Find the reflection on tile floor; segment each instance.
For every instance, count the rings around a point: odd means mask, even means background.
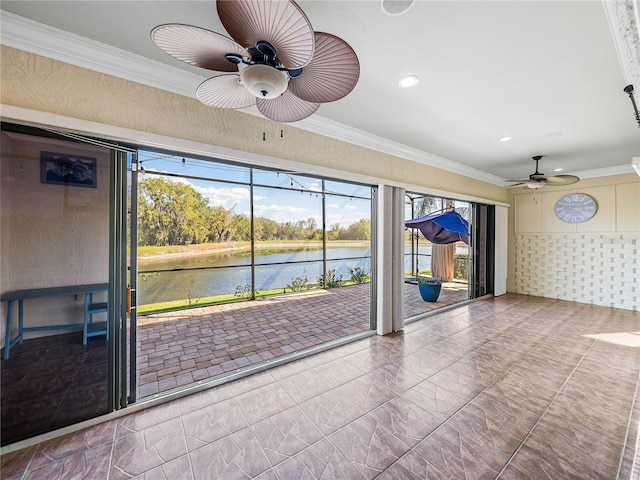
[[[606,334],[640,332],[640,316],[633,312],[526,296],[507,295],[494,299],[486,299],[412,323],[402,332],[382,337],[371,337],[245,378],[2,456],[2,478],[183,479],[259,478],[264,479],[485,479],[589,479],[638,478],[634,463],[640,414],[638,390],[640,347],[610,340]]]
[[[337,288],[274,296],[252,301],[234,303],[142,316],[138,320],[138,353],[137,360],[138,382],[137,397],[141,398],[214,377],[246,367],[370,329],[370,284],[362,284]],[[467,283],[449,282],[444,284],[438,302],[423,302],[415,285],[405,285],[405,314],[407,318],[468,299]]]
[[[86,346],[82,344],[82,332],[74,332],[26,340],[23,344],[12,347],[10,359],[0,359],[1,389],[1,428],[2,446],[10,443],[108,412],[108,353],[105,339],[89,338]]]
[[[227,304],[141,317],[138,335],[138,398],[214,377],[248,366],[369,329],[369,285],[357,285],[328,290],[275,296],[255,301]],[[107,345],[103,337],[90,338],[87,346],[82,345],[80,331],[32,339],[15,347],[9,360],[1,360],[2,440],[3,445],[98,415],[107,409]],[[406,288],[406,306],[411,314],[422,313],[466,299],[466,284],[446,283],[437,303],[422,302],[416,286]],[[313,391],[308,383],[305,395]]]

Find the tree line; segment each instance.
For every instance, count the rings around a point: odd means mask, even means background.
[[[191,185],[159,177],[143,179],[138,186],[138,244],[145,246],[160,246],[226,242],[231,241],[251,241],[251,219],[245,214],[236,214],[233,208],[227,209],[221,206],[210,206],[207,198],[195,190]],[[313,218],[292,222],[278,222],[264,217],[254,217],[255,241],[278,240],[322,240],[322,229]],[[369,240],[371,227],[370,219],[362,219],[345,228],[336,223],[327,230],[327,240]]]

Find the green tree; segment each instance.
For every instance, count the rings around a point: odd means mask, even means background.
[[[316,238],[318,229],[316,220],[315,219],[310,217],[306,222],[305,225],[305,238],[309,240],[312,240]]]
[[[191,185],[158,177],[142,180],[139,184],[139,240],[142,245],[153,245],[157,246],[172,245],[181,245],[206,242],[209,232],[209,212],[208,199],[200,194]]]
[[[369,240],[371,235],[371,223],[369,219],[361,219],[356,222],[352,224],[348,227],[344,233],[343,238],[349,240]]]
[[[227,210],[221,206],[215,206],[210,208],[208,217],[209,221],[209,241],[214,242],[224,242],[230,240],[231,233],[231,228],[234,216],[232,210]]]
[[[251,226],[250,219],[245,215],[238,214],[233,216],[231,224],[229,228],[229,240],[238,241],[250,241],[251,237]]]
[[[254,227],[256,240],[274,240],[278,238],[279,224],[275,221],[267,218],[259,217],[255,217],[254,220]]]
[[[327,238],[329,241],[334,240],[338,240],[340,237],[341,232],[345,229],[341,228],[340,224],[332,224],[327,232]]]
[[[444,199],[439,197],[429,196],[423,196],[425,197],[416,198],[414,202],[414,218],[419,218],[441,210],[453,208],[455,204],[454,200]],[[468,206],[457,206],[454,210],[467,220],[469,220],[470,210]]]
[[[433,212],[443,209],[444,207],[440,198],[431,196],[425,196],[420,198],[415,199],[414,204],[414,218],[419,218],[428,215]]]

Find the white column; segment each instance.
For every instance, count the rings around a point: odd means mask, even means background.
[[[404,327],[404,290],[405,286],[404,279],[404,239],[405,189],[401,188],[394,188],[393,190],[392,249],[392,274],[393,296],[392,309],[392,331],[401,331]]]
[[[507,268],[508,228],[508,207],[495,205],[495,252],[494,275],[494,296],[499,296],[506,293]]]
[[[376,258],[377,280],[377,303],[376,307],[377,323],[377,335],[383,335],[403,329],[404,323],[404,189],[396,188],[379,184],[377,200],[377,219],[376,232],[377,247]]]
[[[392,262],[389,253],[391,241],[391,228],[389,228],[392,208],[391,203],[388,199],[392,196],[392,187],[383,185],[379,185],[378,190],[376,210],[377,208],[376,237],[377,246],[376,257],[376,269],[377,275],[376,282],[376,296],[377,302],[376,309],[377,331],[377,335],[384,335],[392,331],[392,316],[391,312],[392,296],[391,282],[390,275]]]

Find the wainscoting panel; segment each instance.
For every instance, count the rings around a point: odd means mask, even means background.
[[[640,306],[640,234],[595,234],[565,233],[563,234],[516,234],[515,282],[517,293],[532,295],[637,311]]]

